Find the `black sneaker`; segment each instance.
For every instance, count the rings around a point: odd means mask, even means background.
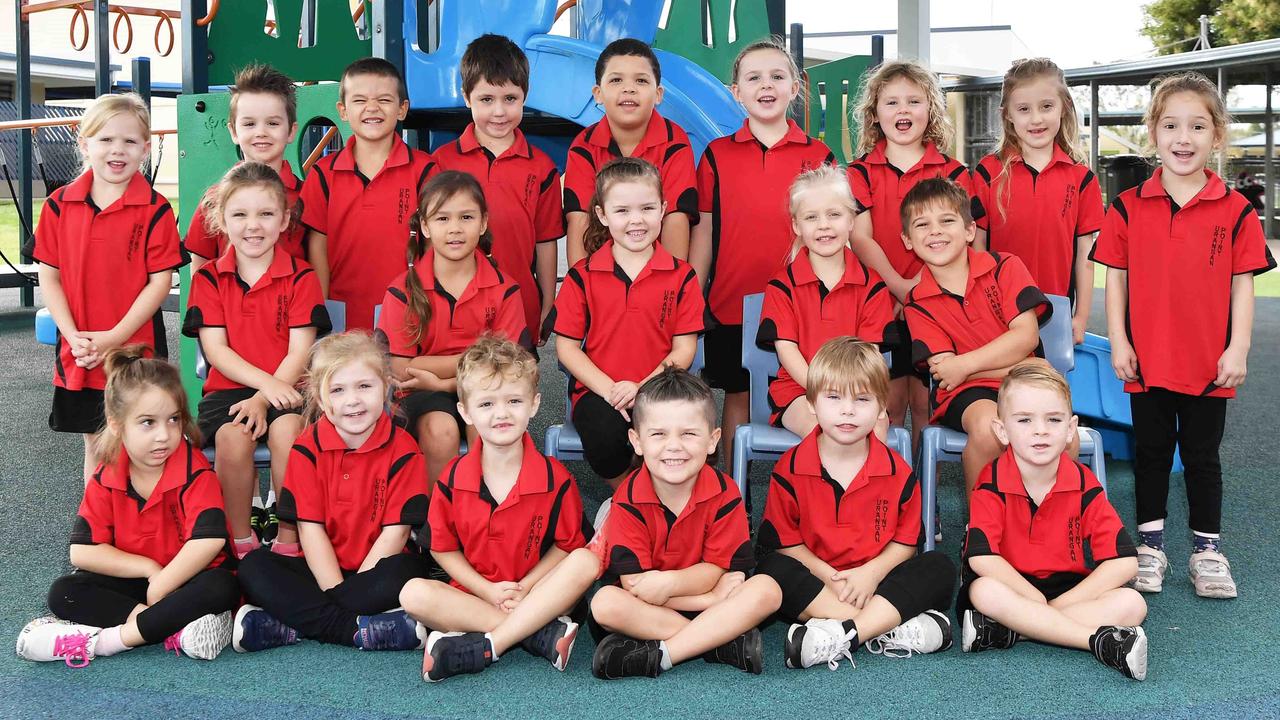
[[[1018,638],[1017,633],[974,609],[965,611],[962,623],[962,652],[978,652],[990,649],[1007,649],[1013,647]]]
[[[657,677],[661,672],[661,653],[659,640],[639,640],[613,632],[605,638],[597,645],[593,658],[592,672],[598,679],[617,679],[625,677]]]
[[[703,654],[703,659],[709,663],[716,663],[727,664],[749,673],[759,675],[763,670],[763,652],[762,637],[758,628],[753,628],[729,642]]]
[[[565,669],[569,661],[579,627],[579,625],[566,616],[560,616],[521,642],[522,648],[533,655],[547,659],[561,672]]]
[[[422,668],[424,681],[437,682],[457,674],[478,673],[493,663],[492,646],[484,633],[475,632],[463,633],[458,632],[442,633],[437,631],[431,633],[427,639]]]
[[[253,533],[258,537],[260,542],[265,543],[269,542],[266,538],[265,531],[265,527],[268,517],[266,508],[255,505],[251,507],[250,526]]]
[[[1147,655],[1148,647],[1147,638],[1142,627],[1104,626],[1091,636],[1089,643],[1091,651],[1100,662],[1115,669],[1125,676],[1140,681],[1145,679],[1147,672]]]
[[[278,534],[279,528],[279,519],[277,515],[277,507],[274,503],[263,511],[263,516],[260,537],[263,543],[272,543]]]

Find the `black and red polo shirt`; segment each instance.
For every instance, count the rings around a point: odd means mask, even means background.
[[[429,154],[408,147],[397,135],[393,136],[392,149],[382,169],[372,178],[364,177],[355,163],[354,146],[357,140],[353,134],[342,151],[324,157],[314,164],[303,185],[301,224],[326,236],[330,275],[329,298],[345,302],[347,329],[372,329],[374,310],[393,279],[407,268],[406,254],[411,217],[416,210],[419,192],[434,166]]]
[[[648,123],[645,134],[630,156],[646,160],[660,170],[667,213],[680,212],[689,215],[691,226],[699,220],[694,155],[686,132],[677,124],[664,118],[655,109]],[[608,161],[625,156],[614,139],[607,117],[579,132],[570,146],[565,166],[563,207],[565,212],[590,212],[590,205],[595,189],[596,174]]]
[[[276,247],[299,259],[306,259],[305,239],[306,229],[296,216],[296,209],[302,186],[302,181],[294,175],[287,160],[283,160],[279,175],[286,190],[287,212],[290,216],[289,224],[279,237]],[[211,233],[206,226],[203,202],[193,214],[183,243],[186,250],[210,260],[220,257],[228,245],[228,240],[224,232]],[[209,191],[217,192],[216,185]]]
[[[909,169],[900,169],[890,163],[885,154],[886,140],[882,139],[871,151],[848,165],[847,172],[854,197],[864,211],[870,211],[874,238],[883,250],[896,272],[904,278],[912,278],[922,270],[923,264],[915,254],[906,248],[901,236],[902,230],[900,211],[903,198],[920,180],[942,176],[956,182],[972,195],[973,189],[970,174],[965,165],[941,152],[933,143],[926,141],[924,157]]]
[[[1038,171],[1024,162],[1019,153],[1010,158],[1007,173],[999,156],[995,153],[984,157],[973,170],[974,215],[977,225],[988,233],[987,248],[998,252],[1015,254],[1024,262],[1038,286],[1046,293],[1075,297],[1075,262],[1079,239],[1098,231],[1103,220],[1103,205],[1098,180],[1086,164],[1076,162],[1056,144],[1049,165]]]
[[[473,569],[490,582],[521,581],[554,546],[568,553],[585,545],[583,504],[574,478],[558,460],[541,455],[527,432],[523,438],[523,463],[516,483],[501,504],[494,498],[484,482],[482,464],[483,442],[479,440],[469,453],[456,457],[444,469],[433,493],[429,512],[430,550],[434,552],[461,552]],[[455,587],[466,589],[455,581],[450,581]]]
[[[188,540],[215,539],[230,541],[220,483],[202,452],[184,439],[166,462],[159,480],[147,499],[142,498],[132,485],[130,479],[130,458],[123,447],[116,462],[100,464],[85,487],[84,493],[70,537],[71,545],[110,545],[123,552],[148,557],[163,566],[168,565]],[[217,567],[229,557],[224,549],[210,562],[209,567]]]
[[[417,443],[407,431],[394,425],[384,412],[369,437],[360,448],[349,449],[332,423],[324,416],[303,430],[292,450],[278,504],[278,515],[283,520],[296,523],[305,522],[323,525],[342,571],[357,571],[384,528],[395,525],[420,526],[426,521],[429,504],[426,466]]]
[[[985,555],[999,555],[1022,574],[1043,579],[1057,573],[1089,574],[1100,562],[1121,557],[1136,557],[1136,550],[1116,511],[1109,502],[1103,489],[1089,469],[1064,453],[1059,461],[1055,484],[1038,506],[1029,497],[1012,450],[1007,450],[982,471],[969,503],[970,519],[963,550],[964,560]]]
[[[1173,202],[1161,184],[1162,167],[1148,180],[1113,199],[1090,259],[1127,272],[1126,332],[1138,356],[1139,380],[1125,385],[1126,392],[1140,392],[1157,387],[1185,394],[1234,398],[1236,390],[1215,385],[1218,359],[1231,340],[1231,285],[1234,275],[1265,272],[1277,266],[1269,250],[1256,211],[1240,193],[1229,190],[1216,174],[1206,169],[1207,183],[1184,207]]]
[[[122,197],[106,208],[97,208],[92,199],[93,173],[90,168],[68,185],[54,191],[44,204],[35,234],[34,260],[59,270],[61,287],[78,331],[109,331],[123,319],[154,273],[171,272],[188,262],[180,243],[174,214],[166,198],[153,189],[141,172],[132,177]],[[106,377],[102,364],[92,370],[78,367],[69,345],[58,335],[53,384],[68,390],[105,389]],[[156,350],[158,356],[167,356],[163,322],[158,309],[152,321],[143,323],[124,344],[142,344]]]
[[[771,147],[766,147],[751,132],[748,120],[733,134],[713,140],[707,147],[698,165],[698,194],[699,212],[712,214],[711,269],[705,283],[710,314],[721,325],[742,325],[742,297],[763,291],[765,285],[784,265],[794,237],[789,209],[789,189],[797,175],[825,164],[835,164],[834,155],[822,141],[810,137],[794,122],[788,119],[788,132]]]
[[[894,339],[884,337],[894,324],[894,298],[878,275],[861,264],[849,248],[844,249],[845,273],[835,287],[828,290],[814,272],[807,248],[801,248],[795,259],[772,278],[766,287],[756,341],[760,347],[772,350],[779,339],[796,343],[806,362],[810,361],[826,341],[839,336],[854,336],[861,340],[877,344]],[[776,413],[782,412],[791,402],[805,394],[805,389],[792,378],[785,367],[780,366],[778,376],[769,386],[769,400]]]
[[[653,256],[633,280],[616,263],[612,255],[613,243],[610,239],[596,252],[580,261],[568,271],[558,294],[553,314],[549,319],[556,334],[582,342],[584,352],[599,369],[616,382],[624,380],[637,381],[649,375],[670,352],[675,336],[701,333],[704,328],[704,302],[694,270],[689,264],[672,256],[660,243],[655,243]],[[589,391],[584,385],[571,378],[571,395],[573,402]]]
[[[1009,330],[1010,323],[1023,312],[1035,311],[1041,326],[1048,322],[1053,309],[1044,294],[1035,284],[1022,262],[1014,255],[976,251],[969,247],[966,251],[969,277],[964,297],[958,296],[940,287],[927,266],[919,282],[908,295],[904,311],[912,341],[912,360],[918,366],[925,367],[929,358],[937,354],[949,352],[959,355],[971,352],[991,342]],[[934,412],[930,421],[936,421],[944,415],[949,402],[959,392],[972,387],[989,387],[997,390],[1001,383],[999,378],[970,379],[950,391],[933,386]]]

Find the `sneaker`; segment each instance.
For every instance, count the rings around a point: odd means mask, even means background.
[[[567,667],[579,627],[579,625],[566,616],[561,616],[548,623],[532,635],[521,641],[521,646],[532,655],[544,658],[552,663],[557,670],[563,671]]]
[[[204,660],[213,660],[232,642],[233,623],[231,610],[220,614],[207,614],[187,624],[183,629],[164,640],[164,649],[173,651],[177,654]]]
[[[1191,554],[1189,562],[1189,575],[1198,596],[1207,598],[1228,599],[1237,597],[1237,586],[1231,574],[1229,560],[1222,554],[1213,549]]]
[[[1162,591],[1164,577],[1168,567],[1168,561],[1165,552],[1143,544],[1137,548],[1137,554],[1139,569],[1134,581],[1134,588],[1140,592],[1151,593],[1158,593]]]
[[[745,672],[758,675],[763,672],[763,658],[764,654],[761,631],[757,628],[753,628],[731,641],[703,654],[703,659],[710,663],[728,664]]]
[[[374,615],[365,615],[357,616],[357,629],[353,637],[355,648],[363,650],[409,650],[420,649],[424,647],[428,630],[403,610],[400,609]]]
[[[87,666],[94,657],[94,650],[100,628],[67,622],[53,616],[47,616],[30,621],[20,632],[16,645],[16,654],[24,659],[43,662],[62,660],[69,667],[78,668]]]
[[[437,682],[455,675],[480,672],[494,662],[491,643],[484,633],[476,632],[463,633],[459,632],[441,633],[443,632],[431,632],[426,642],[422,668],[423,679],[429,682]]]
[[[279,647],[296,644],[300,641],[297,631],[287,626],[260,607],[246,604],[239,608],[232,623],[232,647],[237,653],[254,652]]]
[[[261,501],[255,497],[254,503],[251,507],[250,522],[250,527],[253,533],[259,538],[261,543],[269,543],[270,541],[265,534],[265,526],[268,518],[266,509],[259,504]]]
[[[799,669],[812,667],[821,663],[826,663],[830,670],[838,670],[840,658],[847,658],[855,668],[852,654],[857,638],[856,629],[845,632],[842,622],[838,620],[813,618],[804,624],[792,624],[788,630],[784,647],[785,664],[788,668]]]
[[[1107,626],[1100,628],[1090,639],[1090,649],[1098,660],[1104,664],[1117,670],[1127,677],[1140,681],[1145,679],[1147,672],[1147,638],[1142,627],[1125,627]]]
[[[604,638],[597,646],[592,660],[592,671],[594,676],[601,679],[617,679],[625,677],[656,677],[662,672],[661,663],[662,656],[659,640],[639,640],[617,633],[613,633]]]
[[[915,654],[928,654],[948,649],[952,644],[951,624],[946,615],[935,610],[929,610],[905,622],[888,632],[866,642],[865,646],[869,652],[890,657],[908,658]]]
[[[1007,627],[988,617],[973,608],[965,611],[962,623],[962,652],[978,652],[990,649],[1009,649],[1019,640],[1017,634]]]
[[[262,543],[272,543],[278,534],[279,528],[279,519],[277,515],[277,507],[274,503],[263,511],[261,530]]]

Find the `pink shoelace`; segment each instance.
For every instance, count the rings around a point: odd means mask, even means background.
[[[181,650],[181,631],[179,631],[166,638],[163,644],[165,652],[173,651],[176,656],[181,657],[183,654]]]
[[[53,655],[64,657],[65,664],[72,668],[81,668],[87,666],[90,662],[88,644],[91,636],[81,633],[74,633],[58,636],[55,640]]]

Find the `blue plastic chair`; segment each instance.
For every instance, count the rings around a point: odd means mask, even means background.
[[[921,435],[921,456],[919,472],[922,492],[922,509],[925,531],[925,550],[932,550],[935,545],[934,531],[936,520],[937,463],[944,461],[959,462],[967,441],[967,434],[937,425],[929,425],[924,428]],[[1057,370],[1065,375],[1074,368],[1074,348],[1071,325],[1071,308],[1069,298],[1050,294],[1049,299],[1053,311],[1049,322],[1041,328],[1040,335],[1046,360]],[[1081,425],[1079,429],[1080,443],[1079,456],[1081,461],[1089,465],[1105,492],[1106,478],[1103,441],[1099,431]]]

